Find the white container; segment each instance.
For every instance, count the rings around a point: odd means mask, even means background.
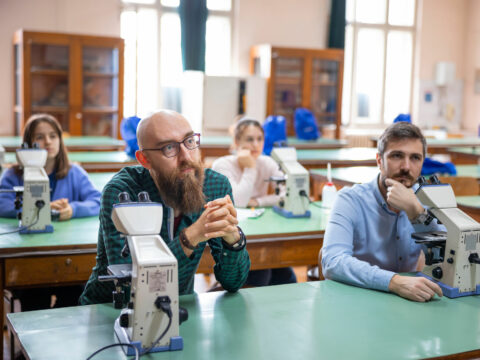
[[[336,198],[337,192],[336,188],[332,182],[327,182],[324,186],[322,190],[322,207],[327,208],[332,208]]]

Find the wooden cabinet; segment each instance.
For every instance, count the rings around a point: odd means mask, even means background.
[[[36,113],[49,113],[56,117],[61,123],[64,131],[76,136],[119,136],[119,124],[123,115],[123,61],[124,41],[120,38],[54,33],[33,32],[20,30],[15,33],[13,42],[14,50],[14,123],[16,135],[20,135],[24,125],[29,116]]]
[[[250,73],[268,78],[267,109],[267,115],[284,115],[287,120],[287,135],[295,135],[293,118],[295,109],[301,107],[310,109],[314,114],[320,129],[334,127],[336,139],[340,137],[342,89],[343,81],[343,50],[331,49],[322,50],[308,49],[299,49],[275,47],[268,45],[260,45],[252,47],[250,57]]]

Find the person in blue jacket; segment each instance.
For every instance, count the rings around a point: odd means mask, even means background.
[[[30,147],[35,143],[48,152],[45,170],[49,177],[51,192],[51,209],[59,211],[60,220],[68,220],[72,218],[92,216],[98,216],[99,212],[101,194],[91,182],[85,170],[78,165],[69,162],[66,148],[63,141],[61,125],[53,116],[46,114],[37,114],[30,117],[25,126],[23,140]],[[0,182],[0,189],[11,189],[15,186],[23,186],[23,170],[18,164],[4,172]],[[0,193],[0,217],[15,217],[17,212],[14,207],[15,193]]]
[[[31,147],[35,143],[48,152],[45,170],[49,177],[51,192],[51,208],[60,212],[59,220],[67,220],[74,218],[92,216],[98,216],[99,212],[101,195],[91,182],[85,170],[79,166],[69,162],[67,151],[62,138],[62,129],[60,124],[53,116],[46,114],[37,114],[30,117],[25,126],[22,140]],[[21,303],[22,311],[50,308],[52,303],[52,295],[56,296],[55,307],[72,306],[78,304],[78,298],[83,290],[83,286],[67,286],[65,287],[28,289],[14,291],[14,297],[19,298]],[[18,164],[5,171],[0,180],[0,189],[11,189],[15,186],[23,186],[23,170]],[[17,212],[14,205],[15,193],[0,193],[0,217],[15,217]]]

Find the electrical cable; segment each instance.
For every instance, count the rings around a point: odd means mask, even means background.
[[[1,233],[0,232],[0,236],[10,234],[15,233],[26,230],[37,224],[39,220],[39,212],[41,208],[42,207],[37,207],[36,219],[35,220],[33,223],[27,226],[23,226],[15,229],[15,230],[7,232]]]
[[[127,343],[114,343],[116,344],[111,344],[103,347],[96,351],[87,358],[86,360],[90,360],[91,359],[99,353],[107,349],[118,346],[127,346],[133,348],[135,351],[135,360],[138,360],[139,358],[139,351],[137,347],[131,344]]]
[[[317,203],[314,202],[310,200],[310,199],[307,194],[306,194],[304,190],[300,191],[299,195],[304,197],[310,202],[308,203],[318,208],[324,209],[328,209],[327,208],[317,204]]]
[[[170,299],[166,296],[157,298],[155,305],[167,315],[169,319],[166,329],[162,333],[152,344],[150,347],[140,353],[139,352],[138,348],[131,344],[126,343],[122,343],[112,344],[105,346],[91,354],[86,360],[90,360],[91,359],[100,352],[112,347],[117,346],[127,346],[135,348],[135,360],[138,360],[140,356],[142,356],[148,353],[158,344],[168,331],[171,326],[173,317],[170,305]]]

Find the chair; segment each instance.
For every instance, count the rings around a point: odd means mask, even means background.
[[[450,184],[456,196],[475,196],[480,194],[480,186],[479,182],[476,178],[472,177],[460,176],[441,176],[437,178],[439,178],[440,182]]]
[[[307,277],[308,281],[322,281],[326,279],[323,275],[322,270],[321,259],[322,261],[322,249],[320,249],[318,257],[318,266],[313,267],[308,270],[307,273]]]

